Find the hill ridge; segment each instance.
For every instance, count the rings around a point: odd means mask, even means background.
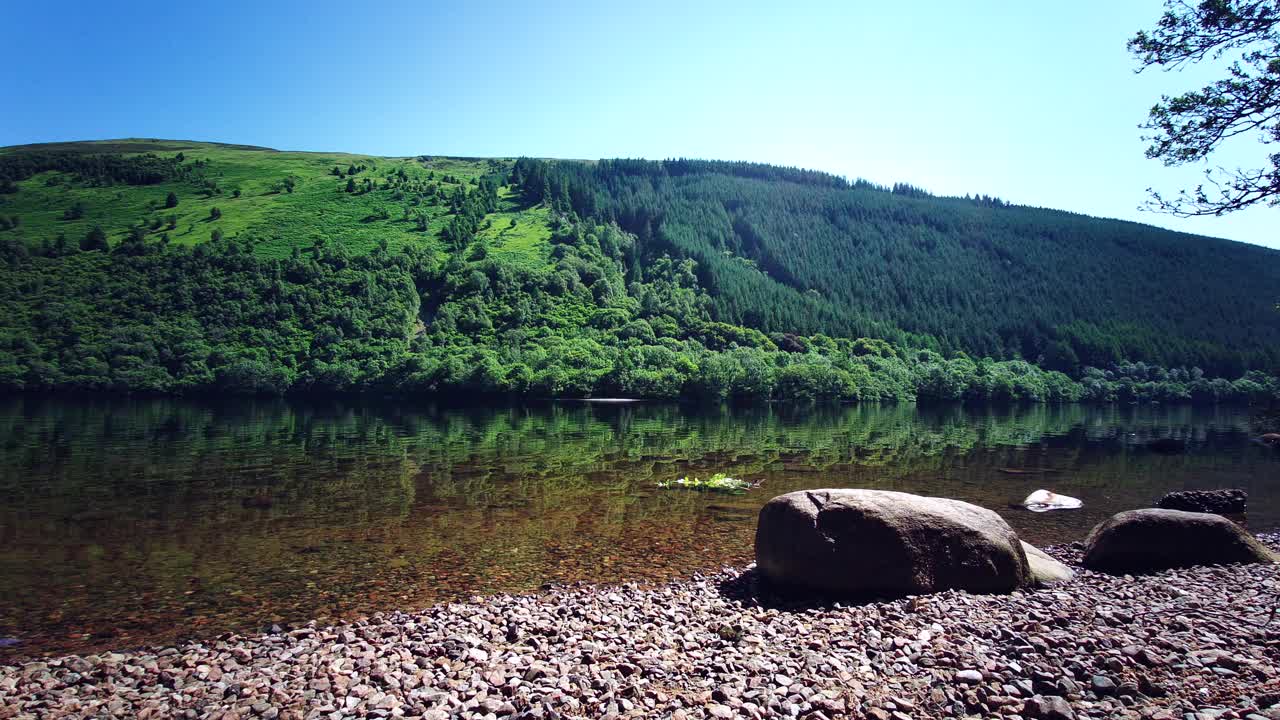
[[[64,387],[182,392],[216,388],[275,391],[389,387],[553,395],[605,393],[649,396],[1033,399],[1262,397],[1280,366],[1280,314],[1273,309],[1280,284],[1280,251],[1077,213],[1013,205],[992,197],[936,197],[905,183],[888,187],[809,170],[745,162],[467,158],[427,155],[396,157],[251,149],[247,146],[143,139],[0,149],[0,242],[4,259],[0,352],[0,385],[31,388]],[[242,297],[216,317],[205,313],[213,286]],[[114,289],[106,302],[88,279]]]

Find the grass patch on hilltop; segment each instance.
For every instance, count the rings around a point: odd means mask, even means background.
[[[60,234],[74,246],[96,226],[102,228],[113,246],[140,230],[153,240],[165,235],[172,244],[197,245],[214,236],[252,238],[256,253],[268,257],[287,257],[295,248],[310,249],[318,243],[338,244],[355,253],[368,252],[384,241],[392,250],[409,244],[439,249],[438,237],[449,218],[449,207],[433,192],[448,193],[502,167],[506,161],[427,157],[379,157],[340,153],[284,152],[262,148],[176,141],[122,140],[15,147],[0,150],[0,156],[29,152],[179,156],[188,164],[202,163],[201,182],[180,178],[149,185],[90,184],[68,172],[46,171],[16,183],[17,192],[0,196],[0,216],[19,219],[17,227],[4,232],[31,245],[55,241]],[[536,223],[545,223],[545,216],[518,214],[518,233],[509,233],[515,251],[526,253],[538,242]],[[511,221],[501,212],[493,224],[505,228]],[[175,207],[165,205],[170,192],[179,199]],[[431,198],[421,191],[431,188]]]

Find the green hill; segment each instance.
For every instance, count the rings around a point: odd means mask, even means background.
[[[1009,206],[995,199],[935,198],[908,186],[881,188],[814,172],[741,163],[613,161],[585,162],[303,153],[185,141],[125,140],[14,147],[0,150],[0,388],[266,392],[306,391],[473,392],[552,396],[599,395],[872,399],[1264,399],[1280,393],[1279,252],[1054,211]]]
[[[1080,363],[1102,366],[1128,359],[1171,365],[1193,365],[1215,373],[1238,374],[1248,368],[1274,369],[1280,361],[1280,252],[1256,246],[1171,232],[1145,225],[1011,205],[992,198],[938,198],[906,185],[884,188],[812,172],[742,163],[611,161],[589,164],[524,160],[515,173],[531,202],[550,192],[578,213],[619,222],[623,228],[652,239],[644,244],[650,254],[667,252],[697,259],[718,319],[774,331],[884,337],[949,352],[1046,359],[1056,368],[1076,372]]]

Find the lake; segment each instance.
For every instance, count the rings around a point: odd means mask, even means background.
[[[240,401],[216,404],[183,399],[0,397],[0,656],[137,646],[318,619],[335,621],[386,609],[409,609],[479,593],[536,591],[546,583],[658,581],[751,559],[756,511],[779,493],[808,488],[860,486],[960,498],[997,510],[1030,542],[1044,544],[1081,539],[1092,525],[1115,511],[1145,506],[1173,489],[1240,487],[1250,491],[1249,526],[1256,530],[1280,526],[1280,453],[1251,443],[1248,411],[1244,408],[1041,406],[990,408],[884,406],[720,408],[700,411],[668,405],[563,403],[480,409],[345,402]],[[656,488],[659,480],[720,472],[759,484],[742,496]],[[1083,499],[1084,509],[1038,514],[1008,507],[1041,486]],[[1184,439],[1188,450],[1175,454],[1153,453],[1145,442],[1166,437]]]

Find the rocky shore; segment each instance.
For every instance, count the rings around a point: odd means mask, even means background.
[[[235,636],[163,649],[56,658],[0,668],[0,718],[108,717],[271,718],[422,717],[431,718],[772,717],[896,719],[956,717],[1097,718],[1280,718],[1280,620],[1272,617],[1280,597],[1276,565],[1207,566],[1140,576],[1111,576],[1080,569],[1079,546],[1048,548],[1050,554],[1078,568],[1077,579],[1054,587],[989,596],[955,592],[861,604],[790,600],[771,594],[750,567],[658,586],[567,587],[531,596],[493,596],[408,614],[387,614],[339,627],[304,626],[252,637]],[[1275,548],[1280,536],[1263,536]]]

